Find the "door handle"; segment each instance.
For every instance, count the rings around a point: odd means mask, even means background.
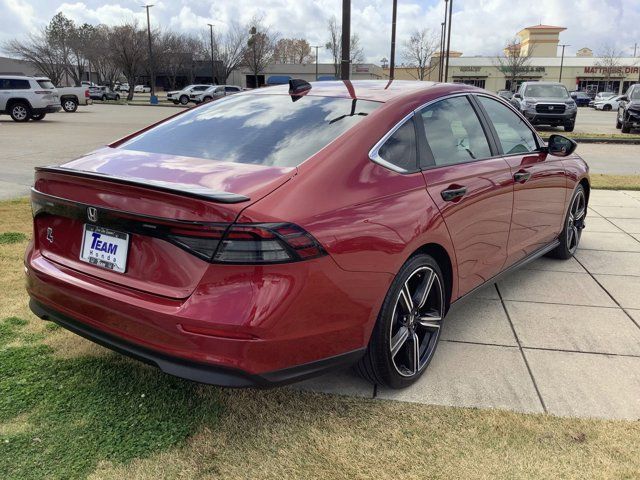
[[[531,178],[531,173],[527,171],[519,171],[515,173],[513,177],[515,182],[520,183],[524,183],[529,180],[530,176]]]
[[[441,195],[444,201],[454,201],[464,196],[467,192],[466,187],[459,187],[457,188],[453,188],[442,191]]]

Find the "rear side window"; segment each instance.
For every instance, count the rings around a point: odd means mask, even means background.
[[[495,129],[504,154],[507,155],[525,153],[538,149],[534,134],[521,118],[508,108],[497,101],[483,96],[476,97],[484,108]]]
[[[414,171],[417,169],[417,149],[414,122],[412,118],[397,129],[385,142],[378,150],[378,156],[385,161],[394,165],[407,172]]]
[[[139,135],[123,144],[120,148],[154,153],[196,157],[229,162],[269,165],[286,167],[297,166],[355,125],[379,106],[378,102],[338,98],[318,97],[310,95],[299,97],[294,101],[289,95],[249,94],[239,94],[230,96],[202,107],[186,112]]]
[[[41,88],[46,89],[53,89],[56,87],[48,80],[37,80],[37,82]]]
[[[468,99],[464,95],[439,101],[427,107],[421,111],[426,137],[436,165],[448,165],[467,162],[490,157],[491,153],[488,141],[480,122]]]
[[[239,90],[239,88],[237,87],[225,87],[225,92],[238,92]]]
[[[10,90],[30,90],[30,84],[28,80],[22,79],[4,79],[2,88]]]

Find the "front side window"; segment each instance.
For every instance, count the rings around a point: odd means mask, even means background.
[[[406,172],[415,171],[417,168],[417,148],[415,130],[413,119],[411,119],[398,128],[385,142],[378,150],[378,156],[383,160],[393,165]]]
[[[379,106],[378,102],[306,95],[293,101],[289,95],[251,94],[240,94],[230,96],[202,107],[185,112],[125,142],[120,148],[153,153],[195,157],[221,161],[287,167],[297,166],[355,125]]]
[[[28,80],[20,79],[8,79],[6,88],[12,90],[29,90],[30,88],[30,84]]]
[[[439,101],[425,108],[421,112],[426,137],[436,165],[448,165],[467,162],[492,156],[487,138],[480,122],[468,99],[464,95]]]
[[[507,107],[495,100],[484,96],[476,97],[484,108],[497,133],[498,138],[502,148],[503,154],[508,155],[531,152],[537,149],[537,144],[533,133],[526,124],[523,119],[513,112]]]

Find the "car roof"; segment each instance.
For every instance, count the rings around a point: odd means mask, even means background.
[[[355,80],[353,81],[328,81],[310,82],[311,88],[307,95],[368,100],[382,102],[387,102],[420,93],[428,93],[433,92],[434,95],[442,95],[454,91],[480,92],[485,90],[462,84],[450,84],[426,81],[386,80]],[[263,88],[251,90],[250,94],[276,94],[289,95],[289,85],[276,85]]]

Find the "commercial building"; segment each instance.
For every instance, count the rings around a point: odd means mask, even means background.
[[[640,57],[626,57],[611,59],[595,57],[591,49],[585,47],[578,50],[575,56],[562,56],[562,50],[560,46],[560,34],[566,28],[546,25],[537,25],[525,28],[518,33],[520,40],[519,48],[522,56],[530,56],[528,63],[519,74],[513,86],[508,71],[500,62],[498,56],[465,56],[460,52],[451,52],[448,72],[447,81],[474,85],[494,92],[502,89],[513,90],[523,81],[561,81],[570,91],[579,90],[591,92],[608,91],[623,93],[631,84],[640,82]],[[417,79],[416,68],[396,68],[395,79]],[[438,60],[437,56],[432,59],[428,80],[435,80],[439,79]]]

